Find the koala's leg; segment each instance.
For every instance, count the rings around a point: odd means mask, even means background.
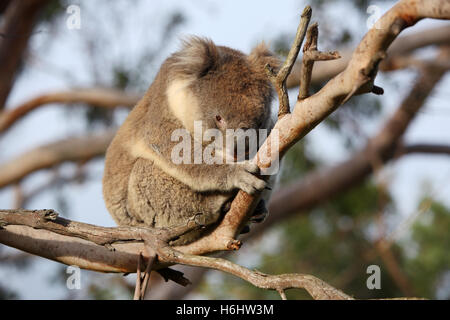
[[[249,221],[251,223],[260,223],[264,221],[268,214],[268,212],[264,199],[261,199],[258,203]],[[242,229],[240,234],[245,234],[249,232],[250,232],[250,227],[251,226],[247,225]]]

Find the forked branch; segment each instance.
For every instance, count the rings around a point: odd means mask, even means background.
[[[310,6],[306,6],[301,16],[301,18],[294,41],[284,63],[278,72],[276,74],[270,65],[266,65],[266,70],[269,77],[277,92],[279,100],[279,108],[278,117],[279,119],[290,112],[289,99],[286,86],[286,82],[287,78],[291,72],[306,34],[307,30],[312,14],[312,10]]]
[[[182,264],[210,268],[223,271],[237,276],[261,288],[280,291],[292,288],[302,288],[306,290],[316,299],[351,299],[350,297],[317,278],[309,275],[295,274],[288,274],[276,276],[268,275],[253,271],[223,259],[184,254],[167,245],[167,241],[176,235],[192,229],[192,226],[181,227],[176,230],[152,229],[133,227],[121,227],[113,228],[101,227],[68,220],[60,217],[54,210],[8,210],[0,212],[0,242],[34,254],[67,264],[75,264],[86,269],[107,272],[138,272],[135,295],[135,299],[142,299],[145,295],[151,269],[156,270],[165,278],[176,282],[182,285],[186,285],[190,282],[174,270],[166,268],[172,264]],[[148,259],[147,267],[141,262]],[[144,275],[140,272],[145,270]],[[29,236],[32,240],[28,241]]]
[[[298,100],[303,100],[309,96],[309,89],[311,81],[313,68],[315,61],[323,61],[332,60],[340,58],[340,54],[336,51],[324,52],[318,51],[318,45],[317,47],[319,30],[318,29],[318,25],[319,24],[315,23],[309,27],[307,32],[305,44],[303,48],[303,52],[301,74],[301,78],[300,82]]]

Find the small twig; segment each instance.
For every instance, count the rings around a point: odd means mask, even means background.
[[[141,285],[142,280],[141,273],[141,262],[143,259],[142,254],[140,253],[138,258],[137,273],[136,283],[135,288],[133,300],[138,300],[140,299]]]
[[[280,291],[293,288],[304,288],[314,299],[325,300],[353,300],[353,298],[323,281],[313,276],[304,274],[294,274],[268,275],[258,271],[253,271],[225,259],[185,254],[168,246],[158,248],[157,253],[162,260],[173,263],[210,268],[222,271],[236,276],[250,283],[259,288]]]
[[[22,208],[26,198],[25,198],[23,190],[23,188],[20,183],[19,181],[18,183],[14,184],[13,188],[14,192],[14,196],[13,207],[16,208]]]
[[[309,27],[306,35],[306,39],[305,43],[303,47],[303,52],[299,94],[297,100],[303,100],[309,96],[309,91],[314,63],[316,61],[321,61],[332,60],[340,58],[340,54],[336,51],[324,52],[318,51],[318,24],[314,23]]]
[[[286,294],[285,294],[284,290],[280,289],[281,290],[277,290],[280,295],[282,300],[287,300]]]
[[[144,273],[144,277],[142,283],[140,294],[141,300],[143,300],[147,291],[150,275],[152,270],[153,262],[154,262],[156,258],[156,254],[155,254],[153,249],[146,247],[149,252],[149,258],[148,263],[146,269]]]
[[[310,6],[306,6],[302,13],[300,22],[297,31],[294,42],[283,65],[280,69],[276,75],[272,68],[268,65],[266,66],[266,70],[269,77],[277,92],[279,100],[279,107],[278,118],[282,117],[290,112],[289,99],[286,86],[286,80],[291,71],[296,60],[307,31],[308,25],[310,21],[312,13],[312,10]]]

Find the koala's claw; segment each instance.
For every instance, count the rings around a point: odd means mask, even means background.
[[[257,164],[256,164],[251,161],[245,161],[242,165],[245,169],[247,172],[251,173],[256,174],[260,173],[260,169]]]
[[[251,195],[255,194],[264,190],[267,185],[267,182],[260,178],[256,176],[259,172],[259,167],[255,164],[249,161],[244,162],[233,165],[232,170],[227,176],[227,184],[229,189],[240,189],[247,193]]]
[[[252,195],[263,190],[264,190],[265,187],[267,183],[265,181],[258,178],[252,174],[247,172],[243,172],[238,176],[237,187],[245,192]]]
[[[234,181],[233,185],[249,194],[253,195],[254,194],[263,191],[267,185],[267,182],[254,175],[259,173],[259,167],[255,164],[249,161],[247,161],[242,164],[239,164],[235,173]]]

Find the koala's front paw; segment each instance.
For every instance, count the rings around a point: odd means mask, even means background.
[[[249,161],[245,161],[245,162],[234,165],[235,167],[234,173],[232,177],[232,183],[233,187],[238,188],[244,191],[249,194],[254,194],[263,190],[266,186],[267,182],[254,175],[259,173],[259,167],[255,164]]]

